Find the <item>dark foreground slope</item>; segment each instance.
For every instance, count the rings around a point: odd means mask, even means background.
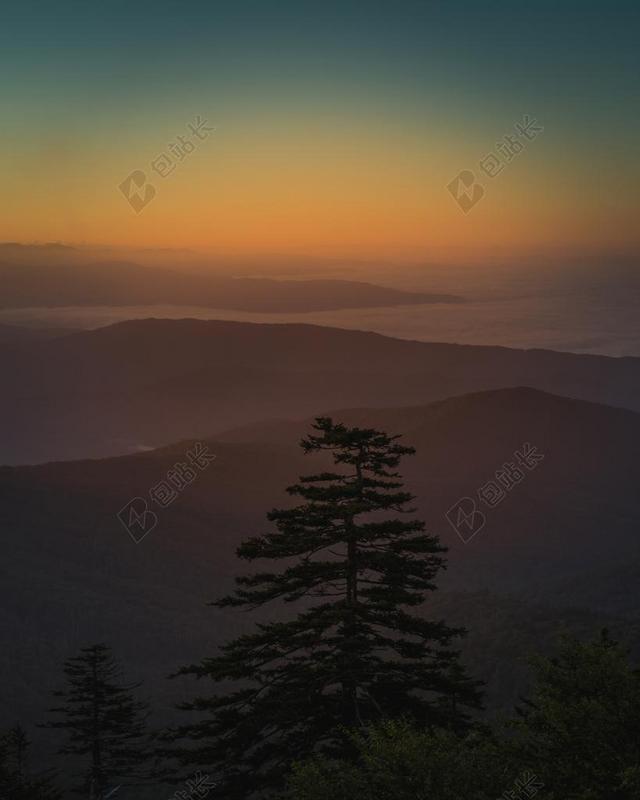
[[[88,641],[110,641],[135,677],[143,678],[165,712],[184,689],[164,677],[176,668],[214,650],[221,641],[254,623],[250,615],[206,607],[207,602],[229,589],[239,568],[234,549],[243,538],[266,529],[264,513],[273,506],[290,502],[283,487],[317,466],[295,443],[308,424],[291,422],[258,426],[208,441],[217,458],[166,508],[151,504],[158,525],[136,545],[115,515],[132,496],[147,497],[193,444],[186,442],[148,453],[99,461],[72,462],[0,469],[0,522],[2,533],[0,626],[4,639],[0,653],[0,681],[5,693],[6,719],[36,720],[48,704],[47,693],[59,677],[59,662]],[[635,629],[638,613],[640,503],[638,499],[640,414],[517,388],[459,397],[419,408],[338,412],[335,416],[353,424],[374,425],[403,434],[419,453],[405,461],[403,470],[423,518],[450,548],[449,568],[426,612],[470,625],[473,631],[465,647],[472,671],[490,680],[490,702],[510,701],[522,683],[524,657],[531,647],[547,643],[560,623],[582,632],[606,623],[627,633]],[[487,523],[464,545],[444,515],[460,496],[473,496],[528,441],[545,458],[493,508],[482,507]]]
[[[0,463],[35,463],[49,460],[100,457],[134,452],[145,447],[157,447],[184,438],[220,432],[228,428],[275,416],[298,417],[347,406],[381,407],[423,404],[457,394],[524,385],[571,397],[640,410],[640,359],[589,356],[542,351],[413,342],[368,333],[302,325],[271,325],[195,320],[146,320],[124,323],[48,341],[0,345],[0,373],[5,377],[0,398]]]

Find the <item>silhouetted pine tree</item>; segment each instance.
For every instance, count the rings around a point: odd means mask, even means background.
[[[80,650],[80,655],[67,660],[64,671],[67,677],[67,686],[65,690],[54,692],[55,696],[64,699],[64,705],[49,710],[61,719],[47,723],[43,727],[59,729],[67,732],[66,743],[58,750],[60,754],[80,757],[84,765],[78,775],[80,781],[74,788],[74,792],[86,794],[92,800],[101,800],[105,794],[119,784],[136,784],[145,778],[144,763],[148,756],[145,732],[147,704],[136,700],[132,693],[141,685],[123,683],[120,669],[107,645],[97,644]]]
[[[317,750],[331,754],[344,747],[343,728],[361,728],[380,718],[406,716],[421,724],[465,728],[468,710],[479,706],[478,684],[466,678],[451,641],[464,632],[426,618],[420,607],[443,563],[444,550],[436,537],[424,533],[424,522],[406,517],[413,497],[404,490],[396,469],[402,456],[415,452],[397,442],[398,437],[371,429],[348,428],[327,418],[317,418],[313,433],[300,443],[306,453],[326,451],[333,456],[334,468],[303,478],[287,492],[303,499],[295,508],[273,510],[267,515],[277,530],[245,542],[237,552],[242,560],[269,559],[280,562],[280,570],[238,578],[236,593],[214,603],[219,607],[243,607],[250,610],[272,601],[302,601],[303,609],[290,621],[257,625],[257,633],[242,636],[222,647],[222,654],[181,670],[180,674],[236,683],[227,693],[200,697],[181,708],[203,712],[201,721],[175,730],[171,736],[193,741],[172,751],[184,764],[200,765],[219,779],[218,795],[236,799],[278,784],[292,761]]]
[[[10,800],[59,800],[61,792],[55,787],[51,774],[46,772],[35,775],[30,773],[28,763],[28,755],[30,747],[30,742],[24,730],[19,724],[0,737],[0,798]]]

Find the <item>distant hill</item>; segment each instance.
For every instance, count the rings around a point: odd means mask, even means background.
[[[525,385],[566,396],[640,410],[640,360],[543,351],[414,342],[363,332],[294,324],[268,325],[214,321],[148,319],[123,323],[47,341],[0,344],[0,373],[9,377],[0,396],[0,463],[34,463],[48,460],[108,456],[166,444],[179,439],[210,434],[270,417],[300,418],[334,407],[375,407],[417,405],[468,392]]]
[[[450,548],[448,569],[426,612],[474,627],[463,649],[472,671],[488,680],[491,704],[510,703],[525,679],[527,650],[548,646],[561,624],[585,634],[604,624],[630,638],[637,632],[640,608],[633,576],[640,574],[640,521],[639,482],[640,414],[555,396],[529,389],[509,389],[457,397],[422,407],[338,411],[334,416],[351,424],[375,425],[404,435],[404,441],[417,447],[417,455],[404,460],[403,471],[422,517]],[[232,576],[244,568],[234,555],[242,539],[266,530],[265,511],[292,501],[283,489],[319,463],[299,450],[296,440],[308,427],[307,421],[253,426],[254,441],[248,441],[247,430],[207,439],[216,460],[166,508],[153,506],[159,524],[136,545],[115,515],[133,496],[146,497],[194,443],[185,441],[157,450],[119,458],[0,469],[0,522],[2,533],[0,619],[5,645],[0,652],[0,679],[7,695],[7,719],[36,720],[48,702],[47,694],[59,677],[59,663],[84,642],[108,640],[166,713],[185,690],[182,684],[163,679],[177,666],[213,651],[222,640],[253,625],[254,616],[205,606],[207,602],[231,588]],[[476,493],[528,441],[545,458],[492,509],[481,504]],[[461,496],[474,497],[486,517],[486,525],[464,545],[444,515]],[[609,592],[617,574],[624,577],[616,593]]]
[[[32,251],[20,247],[20,259],[14,256],[16,245],[0,246],[0,308],[47,307],[114,305],[120,306],[170,304],[259,312],[303,312],[447,302],[461,302],[461,298],[453,295],[403,291],[358,281],[332,280],[277,280],[266,278],[238,278],[191,271],[187,268],[177,269],[144,266],[125,261],[78,263],[77,256],[71,261],[59,260],[60,255],[67,255],[66,248],[54,249],[52,259],[43,261],[41,252],[35,253],[32,262],[24,259]]]

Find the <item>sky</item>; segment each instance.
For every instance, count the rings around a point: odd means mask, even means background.
[[[186,248],[231,255],[414,260],[483,259],[497,254],[515,259],[537,251],[636,254],[639,249],[636,200],[640,171],[639,144],[640,5],[636,2],[429,2],[368,0],[191,2],[25,1],[5,6],[0,31],[0,165],[2,169],[0,241],[49,242],[136,247]]]

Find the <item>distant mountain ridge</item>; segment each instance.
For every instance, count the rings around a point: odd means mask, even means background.
[[[123,323],[49,340],[0,344],[0,371],[9,378],[0,397],[0,463],[32,463],[50,460],[115,455],[191,437],[218,433],[233,427],[273,417],[300,418],[338,407],[383,407],[417,405],[470,392],[526,385],[564,396],[640,410],[640,360],[544,351],[406,341],[371,333],[299,324],[261,324],[215,321],[150,319]]]
[[[183,305],[257,312],[304,312],[416,304],[462,302],[462,298],[448,294],[404,291],[364,282],[337,279],[329,280],[279,280],[267,278],[239,278],[178,269],[145,266],[125,261],[83,263],[49,262],[41,263],[3,260],[3,250],[0,246],[0,282],[2,289],[0,308],[87,306]],[[7,256],[12,252],[10,247],[4,249]]]

